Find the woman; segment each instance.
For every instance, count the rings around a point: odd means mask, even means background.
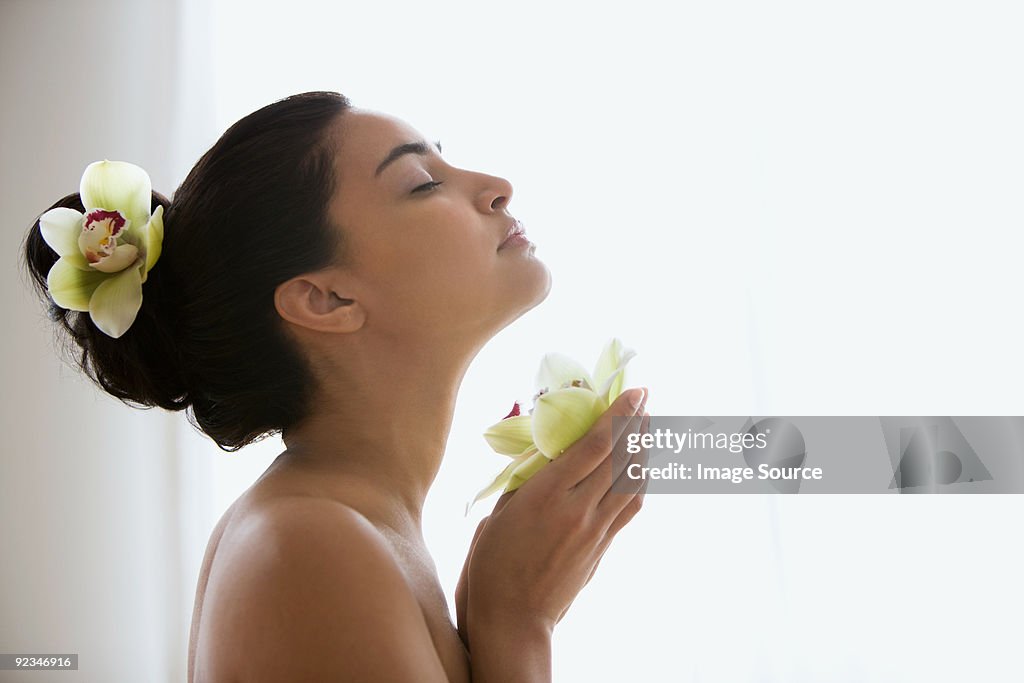
[[[418,132],[394,117],[355,108],[337,93],[306,93],[271,104],[235,123],[199,161],[170,201],[153,192],[152,211],[163,207],[165,230],[160,258],[143,281],[144,297],[134,322],[116,338],[98,329],[89,315],[50,304],[53,316],[80,348],[79,363],[106,391],[130,404],[189,411],[189,420],[227,451],[280,432],[286,449],[224,515],[211,536],[197,590],[189,650],[189,681],[532,681],[549,679],[551,631],[590,576],[613,536],[639,511],[644,490],[610,493],[625,426],[613,431],[612,416],[631,416],[629,431],[643,428],[645,390],[625,391],[587,434],[515,492],[503,496],[477,530],[456,593],[458,627],[454,626],[420,529],[422,504],[441,462],[459,385],[472,358],[490,337],[547,297],[551,278],[508,210],[513,188],[503,179],[450,166]],[[37,220],[26,242],[26,260],[43,296],[57,255],[44,240]],[[82,197],[74,193],[54,205],[84,212]]]

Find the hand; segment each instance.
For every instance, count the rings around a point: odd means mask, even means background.
[[[639,462],[642,466],[647,464],[648,458],[646,450],[634,457],[630,457],[628,453],[623,452],[620,456],[624,458],[628,457],[629,461],[625,463],[622,467],[615,468],[615,473],[617,485],[615,490],[618,492],[622,490],[621,485],[627,478],[624,473],[626,466],[634,462]],[[636,494],[640,500],[636,502],[637,512],[642,505],[642,501],[645,494],[649,480],[645,479],[640,489]],[[644,433],[648,431],[649,420],[650,414],[644,410],[643,413],[644,419],[639,432]],[[603,555],[603,550],[584,584],[585,587],[593,577]],[[559,623],[571,605],[571,602],[562,612],[558,619]]]
[[[456,607],[456,615],[459,636],[468,650],[469,644],[467,622],[468,576],[469,565],[478,539],[490,517],[489,515],[482,518],[475,532],[468,551],[467,556],[456,587],[454,596]],[[516,491],[509,491],[500,496],[492,510],[492,514],[502,508]]]
[[[642,505],[646,479],[632,480],[625,476],[626,467],[632,462],[646,463],[646,450],[632,456],[625,451],[628,434],[646,431],[650,418],[643,410],[643,400],[634,409],[629,400],[647,395],[639,389],[622,394],[585,435],[513,493],[502,495],[491,514],[478,527],[456,596],[457,612],[461,598],[460,632],[466,642],[471,629],[462,627],[478,618],[486,622],[503,621],[552,629],[561,619],[577,594],[589,581],[613,537],[634,517]],[[630,417],[614,429],[612,417]]]

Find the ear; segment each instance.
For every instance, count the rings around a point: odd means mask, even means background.
[[[340,296],[337,292],[342,284],[336,271],[321,271],[297,276],[277,286],[274,297],[275,307],[281,317],[299,326],[318,331],[336,333],[354,332],[362,327],[366,318],[365,308],[358,301]]]

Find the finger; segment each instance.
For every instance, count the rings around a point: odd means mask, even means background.
[[[612,418],[630,417],[639,413],[643,408],[647,394],[646,387],[623,392],[598,419],[587,433],[540,472],[553,469],[552,477],[556,471],[568,488],[574,487],[597,467],[611,451],[628,424],[629,420],[620,420],[621,424],[615,425]]]
[[[459,577],[455,591],[456,614],[459,634],[462,639],[466,641],[467,633],[465,632],[466,626],[466,618],[469,564],[473,554],[477,542],[490,517],[486,515],[478,524],[471,541],[465,562]]]
[[[630,488],[621,486],[620,475],[630,473],[629,467],[634,464],[639,456],[643,456],[646,452],[637,436],[645,432],[649,423],[649,417],[645,411],[629,419],[627,428],[613,447],[612,451],[593,472],[577,485],[576,491],[599,502],[611,492],[634,494],[639,486]],[[635,450],[636,454],[629,451]]]
[[[597,507],[600,514],[614,517],[640,490],[647,479],[642,469],[649,464],[649,450],[638,443],[638,447],[635,453],[629,453],[627,449],[620,444],[609,460],[621,463],[607,475],[608,468],[603,464],[578,487],[592,486],[602,495]],[[649,433],[650,415],[645,412],[637,433],[642,434]]]
[[[603,462],[595,472],[606,466],[610,471],[611,479],[618,479],[629,465],[633,463],[637,455],[643,454],[646,450],[638,438],[630,435],[640,435],[649,431],[649,415],[645,409],[642,412],[630,418],[627,427],[613,448],[612,457]],[[594,478],[593,473],[587,478]]]
[[[627,524],[632,520],[642,507],[649,480],[645,478],[640,491],[627,502],[610,524],[606,532],[606,536],[609,540],[613,537]]]
[[[468,550],[465,562],[456,587],[456,594],[465,589],[468,578],[469,561],[472,556],[479,538],[489,519],[489,516],[485,516],[478,524]]]
[[[480,536],[488,521],[490,516],[488,515],[481,519],[475,531],[469,547],[469,551],[467,557],[471,556],[475,548],[476,543]]]

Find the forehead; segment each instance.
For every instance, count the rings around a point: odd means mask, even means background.
[[[351,108],[341,117],[338,130],[339,135],[337,169],[340,181],[347,184],[354,183],[364,184],[375,182],[374,173],[381,162],[394,147],[401,144],[426,139],[420,132],[399,118],[380,112],[365,109]]]

